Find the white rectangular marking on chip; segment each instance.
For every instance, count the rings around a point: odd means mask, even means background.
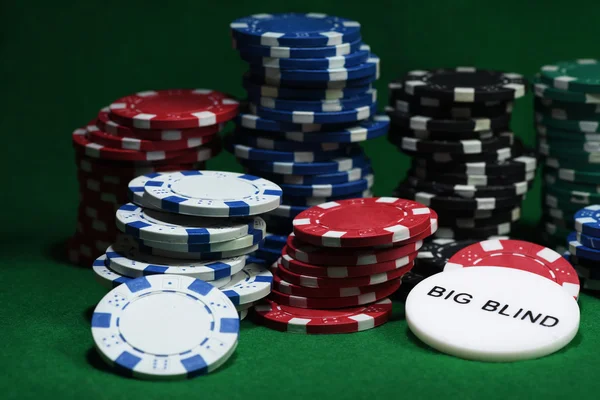
[[[486,241],[479,242],[481,247],[484,251],[489,252],[495,250],[499,250],[504,249],[500,240],[486,240]]]
[[[432,198],[436,196],[435,195],[428,193],[423,192],[419,192],[415,194],[415,200],[428,206],[430,205],[431,201]]]
[[[475,96],[475,90],[472,88],[460,88],[458,87],[454,89],[454,101],[457,102],[474,102]]]
[[[387,274],[385,273],[381,273],[377,274],[371,275],[369,282],[370,285],[386,282],[387,282],[388,278]]]
[[[368,254],[370,255],[364,255],[358,256],[357,261],[357,265],[367,265],[377,263],[377,259],[376,255],[372,254]]]
[[[374,319],[371,317],[365,314],[358,314],[360,315],[350,316],[347,318],[355,320],[358,324],[358,330],[360,331],[369,329],[374,327]]]
[[[481,141],[477,140],[462,140],[461,143],[463,150],[464,154],[477,154],[482,152],[482,145]]]
[[[315,123],[314,114],[314,112],[293,111],[292,116],[292,121],[293,123],[304,124],[310,124]]]
[[[295,219],[293,220],[293,224],[294,226],[299,225],[297,226],[307,225],[311,223],[311,219],[307,218],[302,218],[304,219]]]
[[[432,118],[420,116],[415,116],[410,118],[410,128],[416,130],[427,130],[427,124],[430,119]]]
[[[475,125],[475,131],[479,131],[490,130],[491,128],[491,122],[489,119],[485,118],[480,118],[482,119],[474,119]]]
[[[348,79],[348,73],[347,69],[343,68],[339,68],[341,69],[336,69],[329,72],[329,80],[332,81],[347,81]]]
[[[427,207],[419,207],[421,208],[416,208],[411,210],[411,213],[414,215],[427,215],[431,214],[431,209]]]
[[[381,203],[393,203],[397,201],[399,199],[392,197],[379,197],[376,201],[376,202]]]
[[[551,263],[552,263],[558,259],[562,256],[556,252],[548,248],[544,248],[544,249],[537,253],[538,256]]]
[[[341,247],[341,242],[340,238],[348,232],[342,231],[328,231],[322,235],[322,239],[321,241],[325,247]]]
[[[417,149],[417,145],[418,141],[416,139],[408,137],[403,137],[402,140],[403,148],[407,150],[416,151]]]
[[[397,225],[383,229],[393,234],[393,241],[396,242],[410,238],[410,234],[409,229],[402,225]]]
[[[271,47],[270,53],[270,57],[275,58],[290,58],[291,49],[288,47]]]

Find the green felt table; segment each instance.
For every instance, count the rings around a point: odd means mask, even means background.
[[[543,64],[559,60],[598,56],[598,2],[518,1],[485,2],[473,0],[411,2],[407,1],[276,0],[266,1],[54,1],[26,0],[1,4],[0,73],[2,196],[0,265],[3,273],[0,294],[0,397],[7,399],[59,398],[64,399],[132,399],[203,398],[209,399],[406,398],[478,399],[597,398],[600,391],[598,341],[600,337],[600,300],[587,294],[581,295],[581,329],[574,342],[562,351],[542,359],[510,364],[491,364],[465,361],[431,351],[408,333],[401,302],[396,303],[393,321],[378,329],[351,335],[307,336],[282,333],[243,321],[238,351],[224,367],[209,376],[178,382],[146,382],[115,376],[94,351],[90,329],[90,313],[106,291],[93,280],[91,269],[75,268],[64,261],[62,243],[74,232],[77,205],[77,181],[70,136],[73,129],[92,119],[96,111],[118,97],[141,90],[183,87],[209,87],[242,96],[241,77],[245,67],[230,46],[228,26],[232,19],[253,13],[292,11],[317,11],[360,20],[364,39],[382,59],[380,99],[387,98],[386,82],[411,69],[463,65],[473,65],[533,75]],[[388,195],[405,173],[407,160],[382,138],[364,145],[376,170],[375,194]],[[529,145],[533,144],[531,95],[517,103],[513,130]],[[539,180],[525,202],[523,224],[536,236],[533,227],[540,215]],[[208,164],[211,169],[240,170],[233,157],[224,153]]]

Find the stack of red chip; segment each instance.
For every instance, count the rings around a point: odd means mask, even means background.
[[[216,156],[222,150],[218,133],[226,122],[236,117],[238,110],[238,100],[219,92],[205,89],[180,89],[142,92],[121,98],[99,112],[97,116],[85,126],[74,131],[72,137],[77,163],[80,200],[76,233],[68,242],[68,257],[74,263],[87,267],[117,239],[118,231],[114,223],[115,210],[121,205],[129,202],[127,188],[129,181],[142,174],[181,170],[204,169],[206,161]]]
[[[294,234],[290,235],[281,257],[272,267],[274,278],[272,291],[267,304],[256,307],[258,318],[265,325],[277,330],[308,333],[345,333],[362,331],[386,323],[391,313],[391,302],[386,298],[399,289],[402,277],[412,269],[418,251],[424,240],[437,230],[437,214],[429,208],[415,201],[388,197],[354,199],[325,203],[302,212],[294,220]]]

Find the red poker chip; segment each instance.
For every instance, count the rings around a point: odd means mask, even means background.
[[[96,123],[100,130],[109,134],[121,137],[125,137],[155,141],[178,141],[193,138],[197,138],[214,135],[223,129],[224,124],[217,124],[199,128],[157,130],[149,129],[137,129],[119,124],[109,119],[109,108],[105,106],[98,114]]]
[[[533,273],[547,278],[557,283],[567,290],[573,297],[577,298],[580,290],[580,283],[576,272],[572,265],[558,253],[546,247],[534,243],[517,240],[501,240],[495,239],[479,242],[464,248],[452,256],[444,267],[444,271],[465,267],[492,266],[513,268]]]
[[[213,125],[233,119],[238,113],[239,104],[237,100],[223,93],[205,89],[179,89],[175,90],[167,90],[140,92],[136,94],[120,98],[109,106],[109,118],[120,124],[140,129],[176,129],[201,127]]]
[[[430,224],[430,208],[412,200],[388,197],[366,198],[333,201],[312,207],[298,214],[292,223],[295,236],[304,241],[315,245],[327,247],[367,247],[408,241],[427,228]]]
[[[146,152],[155,151],[177,151],[195,148],[208,143],[214,139],[215,135],[193,138],[184,139],[175,141],[155,141],[140,139],[129,137],[122,137],[104,132],[96,125],[87,125],[89,139],[95,143],[112,148]]]
[[[417,255],[416,251],[407,255],[397,259],[369,265],[359,266],[318,266],[303,262],[295,259],[289,254],[287,246],[283,247],[281,261],[283,266],[291,272],[304,275],[320,277],[337,278],[342,278],[362,276],[367,276],[392,271],[396,269],[404,267],[413,262]]]
[[[299,261],[315,265],[330,266],[359,266],[376,264],[397,259],[418,251],[424,243],[420,240],[405,245],[383,248],[360,249],[356,250],[350,249],[339,249],[325,248],[308,244],[296,238],[294,234],[290,234],[287,240],[287,251],[290,256]]]
[[[273,289],[268,297],[280,304],[299,308],[316,309],[327,309],[352,307],[372,303],[387,297],[391,295],[398,290],[401,284],[401,280],[397,279],[383,284],[378,290],[353,296],[341,297],[326,297],[318,298],[314,297],[294,296],[279,292]]]
[[[382,325],[388,321],[392,313],[392,302],[386,298],[370,305],[333,310],[314,310],[297,308],[279,304],[266,298],[265,302],[254,307],[255,313],[260,323],[272,329],[286,332],[312,334],[352,333],[367,330]]]
[[[323,297],[327,298],[332,297],[339,297],[358,296],[358,295],[379,290],[384,289],[389,282],[384,282],[379,284],[355,287],[341,288],[310,288],[297,285],[287,282],[276,273],[273,273],[273,289],[277,290],[278,292],[290,295],[317,298]]]
[[[272,268],[281,278],[290,283],[304,287],[315,288],[343,288],[375,285],[397,279],[399,279],[407,273],[413,268],[414,263],[410,263],[404,267],[391,271],[368,276],[345,278],[329,278],[317,277],[299,274],[290,271],[283,266],[279,260]]]

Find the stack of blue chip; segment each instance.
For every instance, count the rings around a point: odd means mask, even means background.
[[[231,24],[233,43],[243,60],[249,63],[249,71],[243,76],[243,85],[247,93],[248,105],[238,118],[236,130],[225,139],[226,148],[236,156],[247,172],[275,181],[283,190],[282,206],[265,216],[271,233],[284,237],[291,233],[293,217],[311,206],[335,200],[370,196],[374,179],[370,161],[358,143],[387,134],[390,119],[385,115],[376,115],[377,93],[372,84],[379,78],[379,60],[361,40],[360,23],[342,18],[314,13],[306,14],[286,13],[255,15],[238,19]],[[286,241],[267,239],[261,248],[264,256],[278,254]]]
[[[567,238],[569,249],[564,255],[571,263],[575,268],[581,281],[581,287],[589,290],[600,291],[600,205],[590,205],[576,212],[574,216],[575,222],[575,231],[570,233]]]

